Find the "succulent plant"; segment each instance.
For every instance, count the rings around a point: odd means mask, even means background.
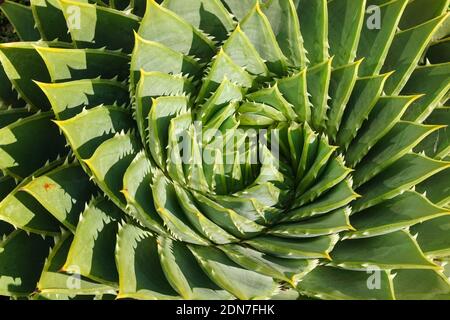
[[[0,295],[41,299],[137,298],[147,299],[450,299],[449,271],[446,263],[450,258],[450,149],[448,100],[450,85],[448,0],[164,0],[31,0],[30,7],[6,0],[0,7],[13,25],[22,42],[0,43],[0,236]]]

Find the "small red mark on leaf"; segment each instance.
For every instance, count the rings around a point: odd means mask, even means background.
[[[55,185],[50,183],[45,183],[43,186],[46,191],[47,191],[53,188]]]

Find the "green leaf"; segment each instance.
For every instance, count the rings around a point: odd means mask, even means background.
[[[35,23],[36,28],[39,30],[40,36],[44,40],[51,41],[57,39],[60,41],[69,42],[72,40],[68,32],[66,21],[64,17],[60,2],[57,0],[30,0],[31,8]]]
[[[111,284],[113,287],[118,280],[118,276],[115,264],[115,245],[119,219],[122,217],[122,212],[112,202],[108,201],[104,198],[96,198],[86,206],[85,211],[81,214],[74,238],[70,247],[65,264],[61,269],[67,272],[75,272],[95,281],[102,283]]]
[[[350,208],[342,208],[322,216],[297,223],[283,224],[277,225],[270,229],[269,233],[280,237],[293,238],[306,238],[338,233],[342,231],[354,229],[350,224],[349,217],[351,211]]]
[[[295,7],[296,7],[300,22],[300,26],[304,40],[304,46],[307,52],[307,56],[312,66],[325,61],[329,58],[328,49],[329,48],[328,41],[328,6],[326,0],[311,1],[309,0],[293,0]]]
[[[24,192],[14,190],[0,202],[0,206],[1,210],[0,219],[9,223],[20,229],[30,232],[48,235],[54,235],[60,232],[60,225],[56,219],[31,196]]]
[[[70,34],[75,44],[78,48],[101,48],[105,47],[110,50],[121,50],[126,53],[130,53],[134,46],[133,32],[139,28],[139,23],[140,19],[132,14],[92,4],[69,0],[58,0],[61,5],[65,18],[68,23]],[[77,19],[74,18],[74,14],[78,15]]]
[[[450,63],[445,63],[441,64],[433,65],[419,67],[415,69],[402,92],[402,94],[417,93],[425,94],[410,107],[405,115],[404,119],[411,121],[421,122],[428,118],[433,111],[445,97],[450,89],[450,82],[447,75],[450,73]],[[427,79],[427,81],[423,81],[423,79]]]
[[[395,162],[370,181],[357,189],[357,192],[363,196],[353,203],[353,212],[357,212],[363,209],[371,207],[388,199],[392,198],[406,190],[425,180],[429,177],[445,169],[450,167],[450,162],[437,161],[430,158],[412,153],[413,154],[407,154]]]
[[[27,296],[35,290],[36,286],[51,244],[50,238],[42,238],[38,235],[33,234],[27,235],[25,231],[20,230],[16,230],[7,237],[4,241],[0,242],[0,294],[8,296]]]
[[[4,43],[0,44],[0,61],[8,78],[23,99],[37,110],[46,110],[50,109],[50,104],[44,94],[33,81],[38,81],[49,82],[50,78],[46,67],[42,59],[33,46],[33,43],[25,42],[20,42],[16,43]],[[46,44],[40,43],[41,46]]]
[[[119,228],[118,239],[116,249],[116,262],[119,275],[119,291],[118,298],[127,298],[149,300],[170,300],[179,299],[178,295],[173,289],[167,281],[161,266],[156,239],[148,232],[142,230],[137,227],[130,224],[125,224]]]
[[[141,148],[140,144],[132,133],[125,134],[119,133],[104,142],[98,147],[90,158],[83,161],[90,169],[98,186],[108,195],[115,204],[121,208],[125,205],[126,201],[121,191],[123,188],[123,177],[128,167]]]
[[[235,29],[230,35],[228,39],[224,42],[223,49],[228,56],[232,59],[232,61],[253,75],[265,77],[269,72],[267,67],[263,60],[253,45],[250,40],[242,30],[239,24]]]
[[[446,57],[448,57],[447,53],[449,52],[450,48],[450,37],[446,38],[438,41],[432,44],[428,50],[426,54],[426,60],[427,58],[430,62],[434,64],[443,63],[447,62],[448,58]]]
[[[66,294],[54,293],[49,293],[43,292],[45,293],[36,293],[32,295],[29,299],[32,300],[42,300],[46,301],[57,300],[63,300],[67,301],[78,300],[111,300],[115,298],[115,294],[107,294],[109,293],[104,294],[100,293],[97,295],[89,295],[89,294],[85,296],[79,295],[77,295],[73,293]]]
[[[327,120],[328,100],[328,92],[330,83],[332,59],[326,61],[312,67],[307,70],[307,82],[308,93],[312,96],[310,96],[312,116],[312,125],[313,129],[320,131],[325,128],[325,124]]]
[[[347,233],[345,237],[350,239],[368,237],[389,233],[432,219],[445,215],[449,215],[450,211],[439,207],[430,202],[427,198],[414,191],[408,191],[394,198],[381,203],[368,209],[359,212],[351,217],[351,222],[357,231]]]
[[[368,119],[370,113],[375,106],[382,93],[385,82],[391,75],[391,73],[364,78],[359,78],[356,82],[354,89],[345,110],[341,125],[337,135],[337,141],[339,145],[346,149],[354,138],[366,119]]]
[[[307,59],[306,58],[306,52],[303,46],[303,40],[300,29],[300,24],[294,3],[290,0],[286,1],[281,0],[272,0],[265,3],[262,8],[264,13],[269,21],[277,41],[284,55],[288,60],[290,64],[297,68],[302,69],[306,66]]]
[[[192,0],[188,2],[184,0],[165,0],[162,4],[163,7],[168,9],[184,19],[194,27],[201,30],[207,34],[213,36],[217,40],[221,41],[226,40],[228,33],[234,29],[234,22],[229,13],[220,0]]]
[[[213,122],[214,118],[221,114],[231,103],[240,101],[243,99],[243,95],[242,88],[237,85],[226,79],[220,84],[220,85],[210,98],[201,106],[199,112],[199,116],[203,122],[203,123],[208,124],[209,122]]]
[[[440,267],[427,259],[414,239],[407,231],[398,231],[388,234],[374,237],[351,240],[346,240],[338,242],[331,254],[332,258],[331,265],[346,269],[365,270],[371,267],[377,267],[383,269],[439,269]]]
[[[296,177],[296,181],[302,178],[307,171],[312,165],[317,151],[317,147],[319,143],[318,135],[310,129],[308,123],[305,123],[302,128],[296,125],[290,126],[287,133],[287,139],[285,139],[289,144],[290,152],[291,152],[290,156],[293,168],[297,168]]]
[[[23,179],[44,165],[47,161],[51,161],[66,153],[64,137],[59,133],[56,125],[51,121],[52,113],[48,112],[34,115],[13,123],[0,129],[0,168],[7,171],[12,177]]]
[[[165,238],[160,238],[158,242],[158,250],[162,268],[167,279],[174,289],[186,300],[226,300],[234,298],[231,294],[219,287],[208,278],[199,266],[191,251],[187,248],[185,244]]]
[[[190,192],[184,189],[176,184],[173,185],[175,189],[180,207],[182,208],[186,216],[190,222],[202,236],[217,244],[224,244],[232,242],[238,242],[238,239],[234,237],[206,217],[197,207],[195,203],[195,200]]]
[[[424,151],[428,156],[439,159],[443,159],[450,154],[450,129],[448,126],[450,123],[450,107],[444,107],[440,108],[436,108],[426,120],[425,123],[428,124],[433,124],[435,125],[444,124],[447,126],[441,128],[433,133],[425,139],[417,146],[415,150],[419,152]]]
[[[166,147],[168,144],[168,128],[171,119],[175,118],[177,115],[186,111],[188,102],[186,97],[167,96],[163,97],[160,97],[153,99],[151,108],[148,115],[148,128],[147,139],[148,147],[154,160],[161,169],[164,169],[167,161],[167,152]]]
[[[304,160],[305,156],[305,152],[308,153],[310,145],[308,139],[312,133],[309,126],[305,125],[305,127],[297,123],[293,123],[288,127],[279,129],[276,137],[274,137],[273,142],[281,146],[287,158],[290,158],[292,168],[298,168],[298,170],[304,170],[301,173],[306,169],[305,166],[307,165]],[[300,174],[297,174],[296,181],[301,178]]]
[[[296,283],[309,272],[316,267],[318,261],[311,259],[285,259],[271,256],[241,245],[230,244],[219,247],[232,261],[249,270],[253,270],[259,273],[278,279],[285,281],[295,286]]]
[[[78,163],[77,164],[63,165],[41,176],[34,179],[30,182],[20,188],[21,191],[25,191],[31,195],[69,230],[74,233],[80,215],[84,208],[85,204],[89,201],[95,190],[93,186],[89,181],[89,176],[86,175]]]
[[[182,150],[188,151],[191,146],[191,141],[193,140],[188,141],[188,133],[192,125],[192,116],[191,112],[186,112],[170,120],[170,124],[168,130],[168,141],[167,152],[169,161],[167,163],[167,173],[171,179],[178,182],[182,185],[186,185],[185,169],[187,169],[188,161],[187,162],[188,153],[182,153]],[[183,164],[183,159],[185,160]]]
[[[51,78],[52,82],[68,81],[88,79],[93,79],[99,77],[106,79],[111,79],[116,77],[121,81],[125,80],[129,74],[129,57],[121,53],[99,49],[62,49],[56,48],[36,47],[36,49],[41,56],[46,65]]]
[[[362,129],[358,133],[357,137],[353,140],[345,155],[345,158],[350,167],[355,167],[367,154],[374,145],[382,138],[396,125],[410,105],[416,100],[420,98],[420,96],[395,96],[391,97],[381,97],[377,102],[370,114],[367,121],[363,125]]]
[[[329,16],[328,22],[329,26],[328,30],[329,34],[330,55],[334,56],[333,63],[335,67],[346,65],[354,61],[356,57],[356,53],[362,28],[363,28],[366,0],[343,0],[339,1],[331,1],[327,4],[328,8]]]
[[[88,299],[90,295],[95,295],[110,294],[115,295],[116,291],[114,287],[94,282],[84,277],[77,273],[64,273],[61,271],[66,261],[69,250],[73,239],[71,233],[63,233],[56,242],[55,246],[51,249],[50,254],[47,259],[37,286],[40,295],[52,299],[60,300],[64,295],[69,299],[78,297],[78,299]],[[73,265],[74,271],[79,271],[78,267]]]
[[[446,169],[429,178],[423,182],[416,186],[416,190],[422,193],[426,193],[427,198],[428,198],[434,203],[440,206],[448,206],[450,202],[450,187],[448,183],[450,176],[450,169]]]
[[[439,16],[447,12],[449,4],[448,0],[436,0],[431,3],[425,0],[416,0],[409,3],[404,13],[400,22],[400,28],[403,30],[423,23],[429,20]]]
[[[360,186],[364,183],[368,181],[376,175],[384,170],[390,165],[412,150],[416,145],[428,135],[439,128],[438,126],[427,126],[409,122],[399,121],[388,134],[384,137],[372,148],[368,154],[356,168],[353,177],[356,187]]]
[[[412,234],[417,234],[417,241],[424,252],[427,256],[438,257],[444,257],[449,255],[450,251],[450,238],[449,234],[450,226],[450,216],[446,215],[414,226],[410,229]]]
[[[442,265],[444,269],[443,271],[444,275],[448,277],[450,272],[450,268],[448,262],[449,259],[447,258],[446,257],[442,263],[441,261],[441,265]]]
[[[53,110],[58,120],[65,120],[73,117],[81,113],[84,108],[90,108],[98,106],[102,104],[107,105],[116,105],[120,106],[129,104],[129,95],[128,88],[121,83],[114,80],[95,79],[93,80],[80,80],[53,84],[43,83],[38,83],[39,87],[47,96],[50,101]]]
[[[177,52],[162,44],[157,42],[145,40],[137,34],[135,34],[136,43],[133,52],[131,60],[131,67],[130,82],[133,87],[137,85],[142,70],[146,72],[158,71],[164,73],[176,75],[180,74],[197,77],[201,71],[201,65],[194,58],[184,55],[183,53]]]
[[[356,83],[361,61],[361,60],[348,65],[333,69],[331,73],[329,88],[329,92],[328,93],[331,98],[330,105],[327,115],[327,134],[335,141],[344,113],[345,109],[350,98],[354,87]]]
[[[393,282],[396,298],[399,300],[450,300],[450,283],[447,277],[439,272],[432,270],[395,270],[396,277],[395,277]]]
[[[447,13],[446,17],[443,22],[440,26],[433,34],[431,39],[431,43],[428,45],[427,49],[429,50],[431,45],[435,44],[441,40],[443,40],[450,35],[449,30],[450,24],[450,15]],[[447,62],[447,60],[446,60],[442,62]]]
[[[139,35],[144,39],[156,42],[184,55],[192,55],[202,60],[208,61],[214,54],[214,43],[207,36],[173,12],[157,4],[154,0],[149,0],[147,4],[146,12],[139,28]],[[161,32],[161,30],[166,30],[166,32]]]
[[[277,80],[276,84],[279,90],[286,101],[292,105],[295,112],[296,112],[300,122],[310,121],[311,115],[311,111],[310,104],[308,96],[307,88],[307,84],[306,69],[302,71],[295,74],[294,75]]]
[[[387,1],[380,4],[378,0],[367,0],[367,9],[365,19],[366,25],[362,28],[360,38],[357,54],[358,58],[365,58],[360,68],[359,76],[369,76],[379,74],[387,55],[397,30],[397,27],[403,12],[409,0],[403,0]],[[380,14],[379,27],[377,24],[378,10]],[[369,10],[370,6],[376,6],[377,9]]]
[[[38,177],[61,165],[62,160],[57,160],[41,168],[32,174],[34,175],[25,179],[11,190],[7,196],[0,202],[0,219],[7,222],[12,225],[25,231],[47,235],[56,235],[60,230],[60,224],[37,200],[27,193],[19,189],[31,181],[32,181],[33,177]]]
[[[2,109],[12,107],[17,108],[26,106],[26,102],[18,96],[18,92],[14,88],[5,71],[0,58],[0,108]]]
[[[316,152],[314,156],[314,160],[311,166],[305,171],[303,176],[297,186],[296,191],[297,193],[302,194],[307,191],[310,191],[310,187],[316,182],[320,182],[318,178],[319,175],[327,165],[328,161],[334,152],[337,148],[337,147],[329,145],[328,140],[325,136],[322,136],[316,140],[318,140]]]
[[[161,235],[166,235],[166,231],[163,226],[163,222],[157,213],[154,207],[153,198],[148,196],[152,193],[151,186],[152,175],[151,172],[152,164],[144,151],[140,151],[136,156],[128,167],[123,177],[123,188],[122,193],[125,197],[128,205],[128,213],[131,215],[144,226],[149,229],[156,232]]]
[[[221,195],[213,196],[217,203],[228,209],[235,211],[239,215],[259,224],[265,224],[273,220],[280,211],[274,207],[283,202],[282,199],[281,190],[276,187],[270,182],[258,183],[234,194],[229,196],[225,195]]]
[[[117,133],[128,130],[133,127],[133,121],[131,116],[127,110],[119,107],[111,106],[99,106],[80,113],[74,117],[66,120],[54,121],[63,132],[66,138],[69,142],[73,151],[79,159],[87,159],[91,157],[99,146],[105,141],[111,138]]]
[[[239,21],[243,19],[247,14],[255,5],[257,0],[221,0],[237,19]]]
[[[310,217],[327,213],[346,205],[358,197],[358,196],[353,190],[351,186],[351,182],[347,179],[341,182],[311,203],[292,210],[287,212],[285,216],[280,220],[283,222],[299,221]]]
[[[248,126],[256,126],[256,127],[260,126],[264,127],[269,126],[273,124],[277,121],[286,121],[286,119],[277,117],[273,115],[273,112],[277,112],[272,108],[266,107],[263,113],[259,108],[261,106],[256,104],[250,106],[254,106],[253,107],[254,112],[246,112],[241,114],[239,120],[241,125]],[[269,108],[271,115],[263,114],[268,112]],[[246,106],[249,107],[248,103]]]
[[[340,155],[331,159],[326,167],[321,169],[320,179],[303,193],[296,198],[295,205],[298,206],[310,203],[320,196],[328,190],[332,188],[346,178],[352,170],[346,167],[343,159]]]
[[[165,225],[175,239],[185,242],[203,245],[207,245],[208,241],[198,234],[191,226],[183,210],[180,206],[174,186],[171,183],[163,174],[159,169],[153,178],[152,189],[155,207],[158,214],[159,214]]]
[[[314,298],[336,300],[366,300],[370,299],[391,300],[395,299],[392,286],[392,277],[388,271],[381,271],[379,275],[379,290],[370,289],[369,285],[376,285],[377,283],[372,283],[371,277],[373,272],[365,272],[345,270],[329,267],[319,266],[304,277],[298,285],[297,288],[301,293]]]
[[[286,122],[287,120],[281,112],[274,108],[270,106],[261,103],[249,102],[244,102],[239,108],[239,114],[240,112],[239,120],[241,125],[248,126],[264,126],[265,124],[270,125],[277,122]]]
[[[202,81],[202,85],[199,93],[196,99],[197,102],[203,102],[204,99],[209,97],[211,93],[216,91],[225,80],[229,80],[234,83],[235,83],[244,88],[249,88],[253,86],[254,77],[252,76],[244,69],[235,63],[233,61],[225,52],[222,47],[219,52],[215,57],[211,65],[211,68],[206,77]]]
[[[188,140],[180,142],[185,145],[183,147],[182,145],[183,151],[184,162],[181,161],[183,166],[185,179],[189,187],[193,190],[201,192],[208,192],[209,190],[208,182],[206,179],[205,172],[203,168],[203,151],[201,148],[201,143],[199,135],[201,131],[195,125],[191,125],[187,132],[187,137],[182,138]],[[209,130],[208,125],[205,130]],[[173,159],[168,160],[173,162]]]
[[[330,259],[329,254],[339,239],[339,235],[333,234],[334,235],[299,239],[290,239],[267,235],[268,236],[260,236],[244,242],[259,251],[263,252],[276,257],[292,259],[292,258],[303,259],[319,258]]]
[[[239,238],[248,238],[260,234],[264,229],[264,227],[243,216],[240,215],[233,210],[223,206],[220,204],[197,192],[193,191],[191,192],[195,198],[199,208],[200,208],[202,213],[212,221],[233,235]]]
[[[0,127],[2,128],[7,126],[21,119],[23,119],[29,116],[33,115],[33,113],[29,108],[25,107],[23,108],[15,108],[3,110],[0,110]]]
[[[385,90],[388,95],[397,95],[403,88],[416,67],[418,62],[425,50],[433,34],[444,20],[446,16],[443,15],[420,25],[400,32],[395,35],[395,36],[382,69],[382,72],[389,72],[395,70],[395,73],[386,81]]]
[[[187,95],[193,92],[194,88],[191,80],[180,75],[172,75],[157,71],[146,72],[142,71],[140,76],[140,80],[136,90],[135,115],[139,131],[143,144],[146,145],[145,140],[149,112],[152,106],[153,99],[162,96],[168,96],[175,95],[173,96]]]
[[[35,27],[35,23],[32,11],[30,7],[17,3],[8,0],[0,7],[2,11],[14,27],[15,30],[21,41],[36,41],[40,39],[39,31]]]
[[[230,292],[239,299],[243,300],[258,299],[272,295],[278,287],[272,278],[253,271],[242,268],[231,260],[223,253],[219,250],[213,247],[197,246],[190,245],[189,248],[208,277],[219,286]]]
[[[293,121],[297,118],[297,114],[294,110],[294,106],[289,103],[289,102],[285,100],[279,89],[277,83],[275,85],[269,88],[265,88],[249,94],[245,98],[254,102],[271,106],[283,114],[284,117],[288,120]]]

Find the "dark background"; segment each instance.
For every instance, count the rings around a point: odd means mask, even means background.
[[[18,41],[17,35],[15,34],[13,29],[11,25],[9,23],[2,11],[0,11],[0,43],[10,42],[14,41]],[[24,4],[28,4],[30,0],[12,0],[12,1]],[[0,4],[5,1],[1,0],[0,0]]]

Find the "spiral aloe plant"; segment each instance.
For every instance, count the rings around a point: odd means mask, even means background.
[[[157,299],[450,299],[449,270],[445,263],[450,259],[450,113],[447,104],[450,84],[448,0],[164,0],[32,0],[29,7],[6,0],[0,7],[13,25],[22,42],[0,44],[0,236],[0,295],[38,299],[111,298]]]

